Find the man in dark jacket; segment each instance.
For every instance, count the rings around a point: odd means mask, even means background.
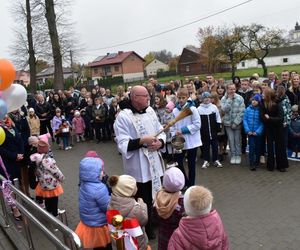
[[[51,127],[50,120],[52,119],[51,114],[51,105],[47,102],[45,100],[43,95],[39,94],[37,97],[37,103],[35,108],[35,112],[38,117],[39,117],[40,121],[40,134],[46,134],[48,128],[48,132],[51,134],[52,140],[53,141],[54,141],[52,128]]]

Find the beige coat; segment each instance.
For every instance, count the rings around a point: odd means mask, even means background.
[[[31,137],[33,135],[40,135],[40,121],[38,117],[38,115],[37,117],[36,115],[32,117],[28,116],[27,118],[30,129],[30,133]]]

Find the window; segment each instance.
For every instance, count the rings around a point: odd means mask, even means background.
[[[98,74],[98,68],[94,68],[94,74]]]
[[[119,71],[119,66],[114,66],[114,71],[117,72]]]
[[[103,69],[103,73],[105,76],[111,73],[111,69],[110,66],[104,66]]]
[[[288,62],[288,58],[283,58],[283,63],[287,63]]]
[[[186,65],[186,72],[189,72],[190,70],[190,66],[188,65]]]
[[[242,68],[243,67],[245,67],[245,62],[243,60],[241,63]]]

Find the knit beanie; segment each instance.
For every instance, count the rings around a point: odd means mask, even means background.
[[[208,92],[203,92],[202,94],[202,98],[210,98],[211,96],[212,95]]]
[[[74,116],[78,117],[79,115],[80,117],[80,113],[77,109],[74,113]]]
[[[173,193],[180,191],[184,186],[185,184],[185,180],[184,176],[182,172],[179,168],[175,167],[171,167],[165,171],[163,178],[163,185],[164,189],[168,192]]]
[[[172,112],[175,106],[174,102],[170,101],[169,101],[166,106],[166,108],[168,108],[170,112]]]
[[[252,100],[254,100],[258,102],[259,103],[260,103],[262,98],[261,95],[262,94],[255,94],[252,98]]]
[[[35,113],[35,110],[33,108],[29,108],[28,111],[30,113]]]
[[[28,144],[31,145],[36,144],[38,141],[39,140],[37,136],[30,136],[28,139]]]
[[[136,179],[131,176],[127,175],[121,175],[119,176],[113,176],[109,177],[108,182],[110,186],[112,189],[112,191],[115,195],[123,197],[131,197],[135,195],[137,191]]]
[[[298,105],[294,105],[291,107],[291,111],[294,112],[298,112],[299,108]]]
[[[48,133],[38,136],[39,141],[40,140],[48,143],[48,141],[51,137],[50,133]]]
[[[49,146],[48,142],[42,141],[44,140],[39,140],[37,146],[37,152],[41,154],[45,154],[49,152]]]
[[[96,158],[100,159],[102,163],[102,169],[104,172],[104,163],[103,159],[101,159],[99,155],[98,155],[96,151],[88,151],[85,155],[85,157],[89,157]]]
[[[199,217],[197,216],[208,214],[211,210],[213,198],[211,191],[206,188],[202,186],[193,186],[189,188],[185,191],[184,198],[184,205],[185,211],[188,216],[195,217]]]

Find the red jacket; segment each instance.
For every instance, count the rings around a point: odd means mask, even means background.
[[[169,242],[168,246],[168,250],[229,250],[229,244],[227,236],[225,232],[223,224],[219,215],[216,210],[212,210],[209,214],[197,217],[185,217],[180,220],[179,226],[174,232]]]

